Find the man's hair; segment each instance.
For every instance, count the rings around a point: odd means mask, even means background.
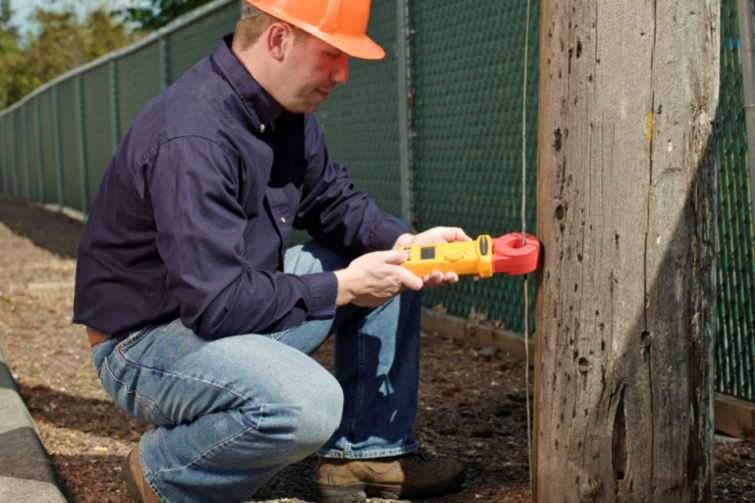
[[[246,19],[242,19],[237,23],[233,39],[233,46],[238,50],[243,51],[248,49],[257,42],[260,37],[272,24],[281,20],[273,16],[267,14],[263,14],[256,17]],[[304,40],[306,33],[292,26],[294,34],[295,43],[299,43]]]
[[[239,20],[236,27],[233,39],[233,44],[238,50],[245,51],[254,44],[270,25],[280,20],[267,14],[263,14],[253,18]]]

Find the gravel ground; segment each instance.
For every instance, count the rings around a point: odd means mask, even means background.
[[[122,460],[148,427],[124,414],[102,390],[89,358],[90,352],[82,327],[71,325],[76,246],[83,226],[79,222],[30,204],[0,197],[0,339],[16,382],[39,429],[65,491],[73,503],[126,503],[132,501],[118,477]],[[432,335],[423,334],[420,403],[415,433],[427,450],[460,458],[468,467],[467,481],[459,493],[431,500],[438,503],[486,502],[509,503],[529,501],[524,368],[516,358],[506,354],[484,356],[472,348]],[[716,440],[716,502],[755,502],[755,444]],[[311,457],[282,471],[260,490],[254,501],[304,503],[316,501],[311,482],[315,459]],[[314,357],[328,367],[332,366],[331,346],[325,344]]]

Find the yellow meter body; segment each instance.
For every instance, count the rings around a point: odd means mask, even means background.
[[[426,245],[405,246],[400,249],[406,253],[407,260],[401,265],[419,277],[423,277],[437,270],[443,273],[452,272],[461,275],[476,274],[483,278],[492,277],[494,271],[492,262],[493,252],[493,244],[490,235],[481,235],[475,240],[471,241]]]

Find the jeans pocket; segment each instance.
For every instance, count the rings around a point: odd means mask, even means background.
[[[110,367],[114,355],[105,358],[102,364],[100,375],[100,380],[104,389],[123,410],[136,419],[155,425],[169,425],[174,424],[160,410],[154,401],[143,395],[133,387],[129,386],[128,382],[134,381],[133,376],[135,372],[139,372],[138,368],[127,365],[121,368],[117,363],[114,367]]]
[[[119,345],[118,343],[119,350],[133,345],[137,343],[147,335],[148,335],[155,326],[147,326],[140,329],[132,331],[126,334],[119,337]]]
[[[93,365],[98,376],[100,379],[102,376],[102,370],[104,361],[114,348],[115,344],[111,339],[98,344],[91,349],[91,357]]]
[[[294,328],[290,328],[279,332],[268,334],[260,334],[264,337],[275,341],[279,341],[282,337],[292,330]]]

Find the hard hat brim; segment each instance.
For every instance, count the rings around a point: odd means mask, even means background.
[[[376,60],[383,59],[385,55],[385,51],[379,45],[366,35],[357,37],[346,35],[337,34],[331,35],[320,32],[307,26],[297,26],[301,29],[351,56],[355,58],[369,60]]]

